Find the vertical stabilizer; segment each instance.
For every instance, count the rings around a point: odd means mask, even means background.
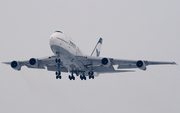
[[[91,55],[91,56],[95,56],[98,57],[100,55],[101,47],[103,39],[101,38],[100,38],[93,51]]]

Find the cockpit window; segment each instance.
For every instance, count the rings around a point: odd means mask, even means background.
[[[56,30],[58,31],[54,31],[57,32],[62,33],[62,31]]]

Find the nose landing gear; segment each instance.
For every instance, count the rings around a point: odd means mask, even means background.
[[[59,54],[59,52],[57,52],[57,55],[55,61],[57,65],[57,71],[55,72],[56,76],[56,79],[61,79],[61,73],[60,68],[61,62]]]

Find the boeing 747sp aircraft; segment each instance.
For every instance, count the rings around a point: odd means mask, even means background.
[[[41,58],[31,58],[30,60],[22,61],[3,62],[4,64],[8,64],[9,65],[14,69],[20,71],[22,66],[26,66],[29,68],[42,69],[46,69],[46,67],[48,71],[55,71],[56,79],[61,79],[61,72],[66,72],[66,73],[70,72],[69,79],[72,80],[76,80],[74,75],[75,73],[78,77],[80,74],[80,79],[82,80],[86,80],[86,77],[89,77],[89,79],[94,79],[94,77],[96,77],[100,74],[104,73],[108,73],[129,72],[134,72],[134,70],[128,70],[126,69],[138,68],[145,71],[146,70],[146,66],[150,65],[171,64],[177,64],[174,62],[158,62],[154,61],[134,60],[129,60],[117,59],[111,58],[99,57],[102,43],[103,39],[101,38],[100,38],[95,47],[91,55],[88,56],[83,54],[81,51],[75,44],[70,37],[69,37],[63,32],[59,30],[56,30],[50,37],[49,41],[51,50],[55,54],[52,56]],[[117,69],[114,68],[114,65],[118,65]],[[122,70],[125,69],[127,70]]]

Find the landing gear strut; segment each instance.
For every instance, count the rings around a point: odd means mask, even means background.
[[[75,72],[76,76],[79,76],[79,72],[77,71]]]

